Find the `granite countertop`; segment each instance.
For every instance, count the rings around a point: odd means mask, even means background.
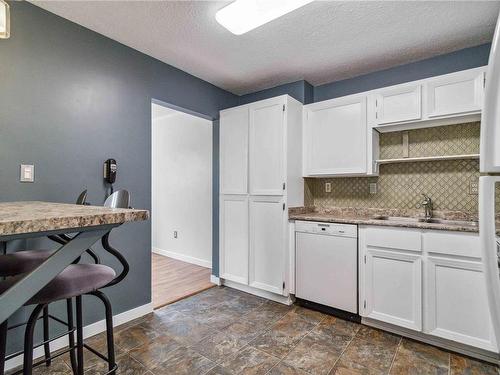
[[[79,228],[146,220],[150,217],[148,210],[134,209],[117,209],[98,206],[91,206],[33,201],[26,201],[24,202],[12,202],[0,203],[0,236],[51,231],[53,230]]]
[[[329,208],[307,207],[289,208],[289,220],[295,220],[340,223],[400,227],[427,229],[468,232],[478,232],[479,229],[476,215],[455,211],[434,211],[434,218],[443,220],[443,222],[437,223],[419,222],[418,218],[422,216],[420,211],[414,210],[384,209],[360,208]],[[376,218],[378,217],[386,217],[382,220]]]

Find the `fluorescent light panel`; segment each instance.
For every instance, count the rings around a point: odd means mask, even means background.
[[[0,1],[0,39],[5,39],[9,38],[10,34],[10,17],[9,6],[5,1],[1,0]]]
[[[243,34],[262,25],[280,17],[301,7],[313,1],[314,0],[237,0],[216,12],[216,20],[224,27],[234,34],[239,35]]]

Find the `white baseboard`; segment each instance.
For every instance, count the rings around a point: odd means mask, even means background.
[[[292,305],[294,301],[291,295],[287,296],[284,296],[266,291],[255,288],[225,279],[220,279],[222,285],[242,291],[251,294],[271,300],[280,303],[287,305]]]
[[[204,260],[199,258],[193,257],[179,253],[173,251],[152,247],[152,252],[156,254],[166,256],[175,259],[207,268],[212,268],[212,266],[211,261]]]
[[[221,286],[221,279],[218,277],[214,275],[211,275],[210,278],[210,282],[217,285],[217,286]]]
[[[149,303],[116,315],[113,318],[113,326],[115,327],[141,317],[150,313],[153,311],[153,307],[152,303]],[[84,338],[88,338],[105,331],[106,326],[104,318],[103,320],[94,323],[84,327],[83,330]],[[5,362],[5,372],[23,365],[23,356],[20,355]],[[68,346],[68,341],[67,336],[57,339],[50,343],[51,352],[59,350]],[[34,349],[33,358],[41,358],[44,354],[43,346]]]

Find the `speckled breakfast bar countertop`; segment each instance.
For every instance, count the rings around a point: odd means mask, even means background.
[[[69,204],[54,203],[35,201],[27,201],[23,202],[12,202],[0,203],[0,236],[51,231],[53,230],[79,228],[146,220],[150,217],[148,210],[134,209],[116,209],[99,206],[88,206]]]
[[[436,211],[433,217],[445,220],[445,223],[435,223],[419,222],[417,219],[421,216],[421,212],[414,210],[386,209],[360,208],[329,208],[307,207],[289,208],[289,220],[311,221],[352,224],[385,226],[455,231],[468,232],[478,232],[477,216],[463,212],[453,211]],[[389,218],[381,220],[375,217],[385,216]]]

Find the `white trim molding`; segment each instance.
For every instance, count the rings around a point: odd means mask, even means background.
[[[146,304],[118,314],[113,316],[113,326],[116,327],[138,318],[139,318],[153,312],[153,307],[152,303]],[[104,319],[86,326],[83,329],[83,334],[85,339],[93,336],[105,331],[106,325]],[[54,352],[68,346],[67,335],[51,342],[50,345],[51,352]],[[5,371],[7,371],[23,365],[23,356],[19,355],[5,362]],[[43,346],[34,349],[33,358],[41,358],[44,354]]]
[[[224,279],[220,279],[221,284],[231,288],[235,289],[267,299],[280,303],[287,305],[293,305],[294,299],[291,295],[285,296],[259,289],[246,285]]]
[[[210,282],[218,286],[221,286],[222,285],[221,280],[220,278],[214,275],[211,275],[210,278]]]
[[[172,251],[158,248],[154,247],[152,247],[152,252],[156,254],[168,257],[179,260],[196,265],[207,268],[211,268],[212,264],[210,260],[206,260],[198,258],[193,257]]]

